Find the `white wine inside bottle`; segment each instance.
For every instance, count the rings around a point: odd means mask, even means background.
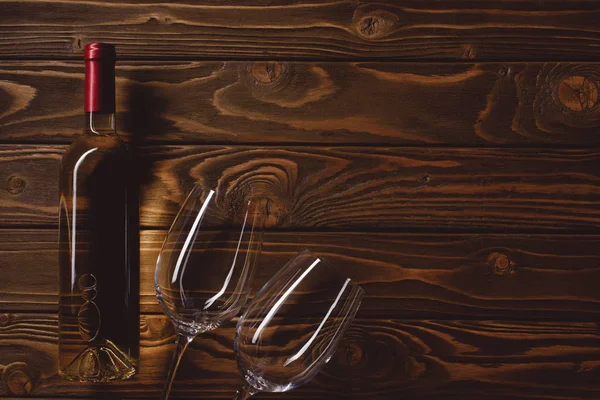
[[[115,125],[114,75],[115,51],[113,46],[100,43],[90,43],[85,50],[86,74],[86,128],[83,136],[75,140],[63,157],[61,165],[60,189],[59,244],[60,292],[59,303],[59,372],[64,378],[77,381],[100,382],[128,378],[135,375],[139,344],[139,227],[137,190],[134,184],[132,158],[127,146],[116,134]]]

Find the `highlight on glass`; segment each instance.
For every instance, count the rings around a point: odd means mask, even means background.
[[[237,393],[236,399],[246,399],[259,392],[285,392],[310,381],[330,359],[358,311],[364,293],[363,289],[324,258],[305,250],[295,256],[269,280],[248,306],[237,324],[234,347],[239,369],[246,383]]]
[[[215,329],[239,314],[250,293],[257,260],[261,250],[267,203],[265,198],[250,196],[239,201],[237,207],[226,201],[227,194],[197,185],[190,193],[171,226],[158,257],[155,274],[155,286],[157,298],[164,312],[174,324],[177,334],[176,347],[162,398],[168,398],[178,365],[187,346],[198,334]]]

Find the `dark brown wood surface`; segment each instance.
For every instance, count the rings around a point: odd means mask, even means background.
[[[549,393],[556,399],[596,399],[600,394],[596,381],[600,376],[600,339],[596,323],[550,321],[538,322],[505,321],[364,319],[359,316],[331,361],[317,378],[305,386],[279,396],[263,396],[297,399],[338,397],[396,399],[400,396],[407,399],[459,398],[540,398],[540,394]],[[174,330],[165,316],[141,316],[139,373],[131,380],[109,385],[84,385],[60,380],[56,375],[57,334],[55,314],[0,314],[0,352],[10,348],[10,354],[3,357],[2,387],[8,395],[92,396],[157,398],[164,378],[173,347]],[[233,323],[198,337],[185,355],[174,389],[174,396],[216,398],[231,398],[241,382],[232,349]],[[290,329],[302,331],[303,325],[290,325]]]
[[[256,286],[260,287],[290,258],[302,248],[307,247],[341,266],[367,293],[360,312],[363,317],[390,318],[474,318],[598,320],[600,296],[597,283],[600,279],[600,235],[584,235],[426,234],[331,232],[267,232],[265,239]],[[0,312],[46,311],[55,312],[57,308],[58,273],[57,232],[49,230],[0,230],[0,269],[7,277],[0,282]],[[143,312],[160,313],[154,290],[154,270],[157,257],[165,235],[165,231],[143,231],[141,237],[141,308]]]
[[[143,173],[141,220],[142,226],[168,228],[192,183],[197,182],[208,188],[217,188],[222,195],[228,191],[233,194],[217,199],[223,207],[240,200],[248,187],[260,188],[270,197],[270,226],[279,228],[360,229],[472,229],[492,231],[558,231],[585,232],[595,231],[600,221],[600,154],[597,150],[518,148],[459,148],[297,147],[201,146],[182,145],[143,148],[139,167]],[[57,221],[58,175],[60,158],[65,146],[0,145],[0,182],[5,182],[6,190],[0,192],[1,226],[55,226]]]
[[[438,2],[433,0],[328,1],[251,0],[160,2],[154,0],[142,3],[134,1],[22,1],[7,0],[0,2],[2,12],[0,54],[2,58],[78,58],[86,41],[105,41],[117,44],[122,58],[174,58],[249,59],[272,58],[295,59],[358,59],[362,58],[471,60],[482,59],[598,60],[599,29],[597,22],[600,12],[596,1],[524,0],[497,2],[479,0]]]
[[[455,399],[600,399],[600,336],[598,331],[600,266],[600,5],[597,1],[529,0],[484,1],[386,0],[377,1],[283,0],[104,1],[0,1],[0,398],[158,398],[173,349],[174,331],[157,304],[153,287],[154,264],[165,233],[188,189],[197,181],[206,187],[233,188],[232,195],[217,199],[224,208],[233,205],[252,184],[270,197],[269,231],[265,238],[258,283],[264,283],[292,254],[307,246],[341,265],[367,292],[359,315],[334,358],[312,383],[284,394],[260,394],[256,398]],[[72,384],[57,378],[57,182],[61,155],[83,126],[83,46],[96,39],[116,44],[118,129],[136,150],[141,195],[141,369],[133,380],[107,385]],[[240,381],[232,350],[232,323],[198,338],[184,356],[172,398],[231,398]]]
[[[306,143],[405,145],[517,146],[579,145],[586,147],[600,145],[600,119],[598,87],[600,80],[600,64],[548,63],[405,63],[359,62],[345,63],[253,62],[149,62],[119,62],[117,69],[117,103],[119,132],[139,142],[233,143]],[[0,66],[0,142],[69,143],[81,130],[83,106],[83,74],[81,62],[45,61],[1,61]]]
[[[153,180],[144,191],[140,222],[146,226],[168,226],[180,206],[177,199],[183,199],[188,189],[183,183],[197,181],[205,187],[216,187],[222,195],[226,188],[235,193],[234,186],[241,193],[247,185],[263,189],[271,198],[271,225],[284,228],[389,229],[467,229],[503,231],[512,230],[591,231],[596,229],[600,220],[600,169],[600,153],[594,150],[496,149],[425,148],[305,147],[211,147],[178,146],[156,148],[156,152],[150,151],[148,158],[153,166]],[[239,201],[234,194],[218,200],[224,203]]]

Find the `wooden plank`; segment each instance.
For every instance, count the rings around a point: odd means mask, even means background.
[[[52,0],[29,2],[6,0],[0,3],[2,14],[0,58],[79,58],[85,42],[104,41],[117,44],[121,55],[130,58],[209,58],[351,59],[370,58],[446,60],[495,59],[530,60],[599,59],[598,21],[600,14],[594,1],[548,1],[516,0],[505,4],[480,0],[443,2],[414,0],[365,2],[343,1],[236,1],[217,2],[213,0],[166,2],[149,1],[107,2],[84,1],[74,2]]]
[[[367,233],[267,232],[255,288],[261,287],[293,254],[304,248],[309,248],[343,267],[350,277],[365,289],[366,297],[362,306],[362,316],[377,318],[455,318],[459,316],[464,318],[598,320],[600,296],[596,283],[600,280],[600,235],[490,235],[460,234],[444,235]],[[0,230],[0,311],[56,311],[58,280],[56,232],[49,230]],[[154,292],[154,272],[156,260],[164,237],[164,231],[143,231],[141,237],[140,299],[142,312],[161,313]]]
[[[467,64],[441,63],[393,63],[183,62],[119,62],[117,70],[117,108],[120,112],[118,123],[120,132],[138,142],[235,143],[314,143],[466,145],[578,145],[587,147],[600,145],[600,98],[597,93],[600,82],[600,64],[513,63]],[[67,143],[82,131],[83,120],[83,62],[2,61],[0,65],[0,142]]]
[[[490,397],[494,399],[509,398],[597,399],[600,395],[598,380],[600,376],[600,339],[596,323],[589,322],[463,321],[359,319],[355,321],[335,356],[319,375],[309,384],[283,395],[282,398],[334,398],[345,396],[378,399],[473,398]],[[0,363],[3,367],[2,384],[3,394],[43,396],[117,396],[157,398],[173,348],[174,330],[164,316],[141,316],[141,352],[139,373],[131,380],[108,385],[83,385],[58,379],[55,375],[57,367],[57,339],[56,316],[43,314],[0,314]],[[184,356],[174,387],[174,396],[231,398],[240,380],[233,352],[233,323],[205,334],[195,340]],[[294,334],[303,330],[303,325],[289,325]]]
[[[299,147],[201,146],[184,145],[141,148],[140,162],[135,166],[141,173],[139,179],[142,184],[141,224],[147,227],[169,227],[192,183],[198,181],[208,188],[217,188],[219,204],[226,208],[239,201],[250,185],[262,190],[271,198],[269,225],[281,228],[365,230],[379,229],[513,231],[596,232],[600,218],[599,152],[595,150],[542,149],[384,148],[339,147]],[[0,226],[55,226],[58,194],[58,163],[65,146],[1,145],[0,150],[0,182],[5,182],[6,190],[0,191],[0,212],[5,216]],[[224,196],[225,191],[236,194]]]
[[[219,202],[225,207],[243,200],[233,195],[223,196],[226,190],[241,196],[250,185],[270,196],[270,225],[289,228],[382,229],[451,229],[508,231],[506,230],[596,231],[600,223],[599,179],[600,153],[593,150],[408,148],[312,147],[249,147],[165,146],[149,150],[148,163],[154,172],[151,183],[145,188],[141,219],[143,226],[169,226],[189,188],[188,182],[200,182],[205,188],[217,188]]]

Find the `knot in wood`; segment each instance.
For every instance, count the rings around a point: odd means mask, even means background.
[[[148,18],[148,23],[153,24],[171,24],[173,19],[169,16],[161,15],[162,14],[157,14]]]
[[[246,204],[251,200],[248,210],[251,214],[258,210],[265,215],[265,227],[271,227],[278,226],[286,209],[281,200],[276,194],[277,188],[272,187],[270,182],[257,180],[253,182],[251,176],[249,181],[240,183],[228,190],[222,201],[222,205],[226,211],[227,215],[233,216],[236,223],[242,223],[245,217]]]
[[[488,258],[488,262],[493,268],[495,273],[499,275],[514,275],[515,271],[513,263],[509,259],[505,254],[499,253],[492,253]]]
[[[471,45],[465,45],[464,48],[462,56],[463,59],[467,59],[471,60],[475,58],[476,58],[477,52],[475,47]]]
[[[8,324],[10,319],[8,314],[0,314],[0,326],[7,326]]]
[[[279,79],[281,76],[283,68],[282,64],[278,62],[257,62],[252,65],[251,71],[257,83],[272,83]]]
[[[5,367],[2,376],[2,382],[7,395],[16,395],[20,396],[30,394],[34,386],[33,381],[25,371],[27,364],[20,362],[15,362]]]
[[[27,183],[22,179],[16,176],[11,176],[7,181],[7,189],[6,189],[9,193],[14,195],[19,194],[24,190],[27,185]]]
[[[365,365],[358,366],[359,364],[363,364],[368,361],[366,357],[367,350],[366,347],[371,339],[366,332],[362,331],[362,329],[350,328],[350,329],[343,338],[333,357],[332,363],[339,367],[343,368],[346,372],[353,371],[352,374],[356,373],[360,373],[360,371]]]
[[[346,343],[343,348],[343,358],[342,358],[347,366],[353,366],[359,364],[362,359],[363,355],[363,351],[361,347],[356,343]]]
[[[377,35],[380,30],[379,27],[382,20],[379,18],[374,16],[370,16],[361,20],[359,28],[360,31],[363,36],[371,38],[376,35]]]
[[[362,15],[356,19],[355,25],[355,29],[360,36],[366,39],[371,40],[382,38],[390,34],[398,23],[398,16],[391,12],[382,10],[375,10]]]
[[[503,77],[507,76],[510,72],[510,67],[505,65],[500,67],[497,73],[499,77]]]
[[[559,85],[557,92],[558,99],[563,106],[573,111],[578,111],[580,112],[589,110],[596,106],[598,102],[598,82],[585,76],[575,75],[564,77]]]
[[[240,64],[239,71],[239,80],[243,83],[250,89],[253,96],[260,99],[271,96],[275,93],[282,91],[286,88],[292,79],[293,75],[293,67],[290,63],[282,62],[255,62]]]
[[[73,40],[72,47],[72,51],[76,53],[83,51],[84,47],[83,39],[80,37],[75,37]]]

